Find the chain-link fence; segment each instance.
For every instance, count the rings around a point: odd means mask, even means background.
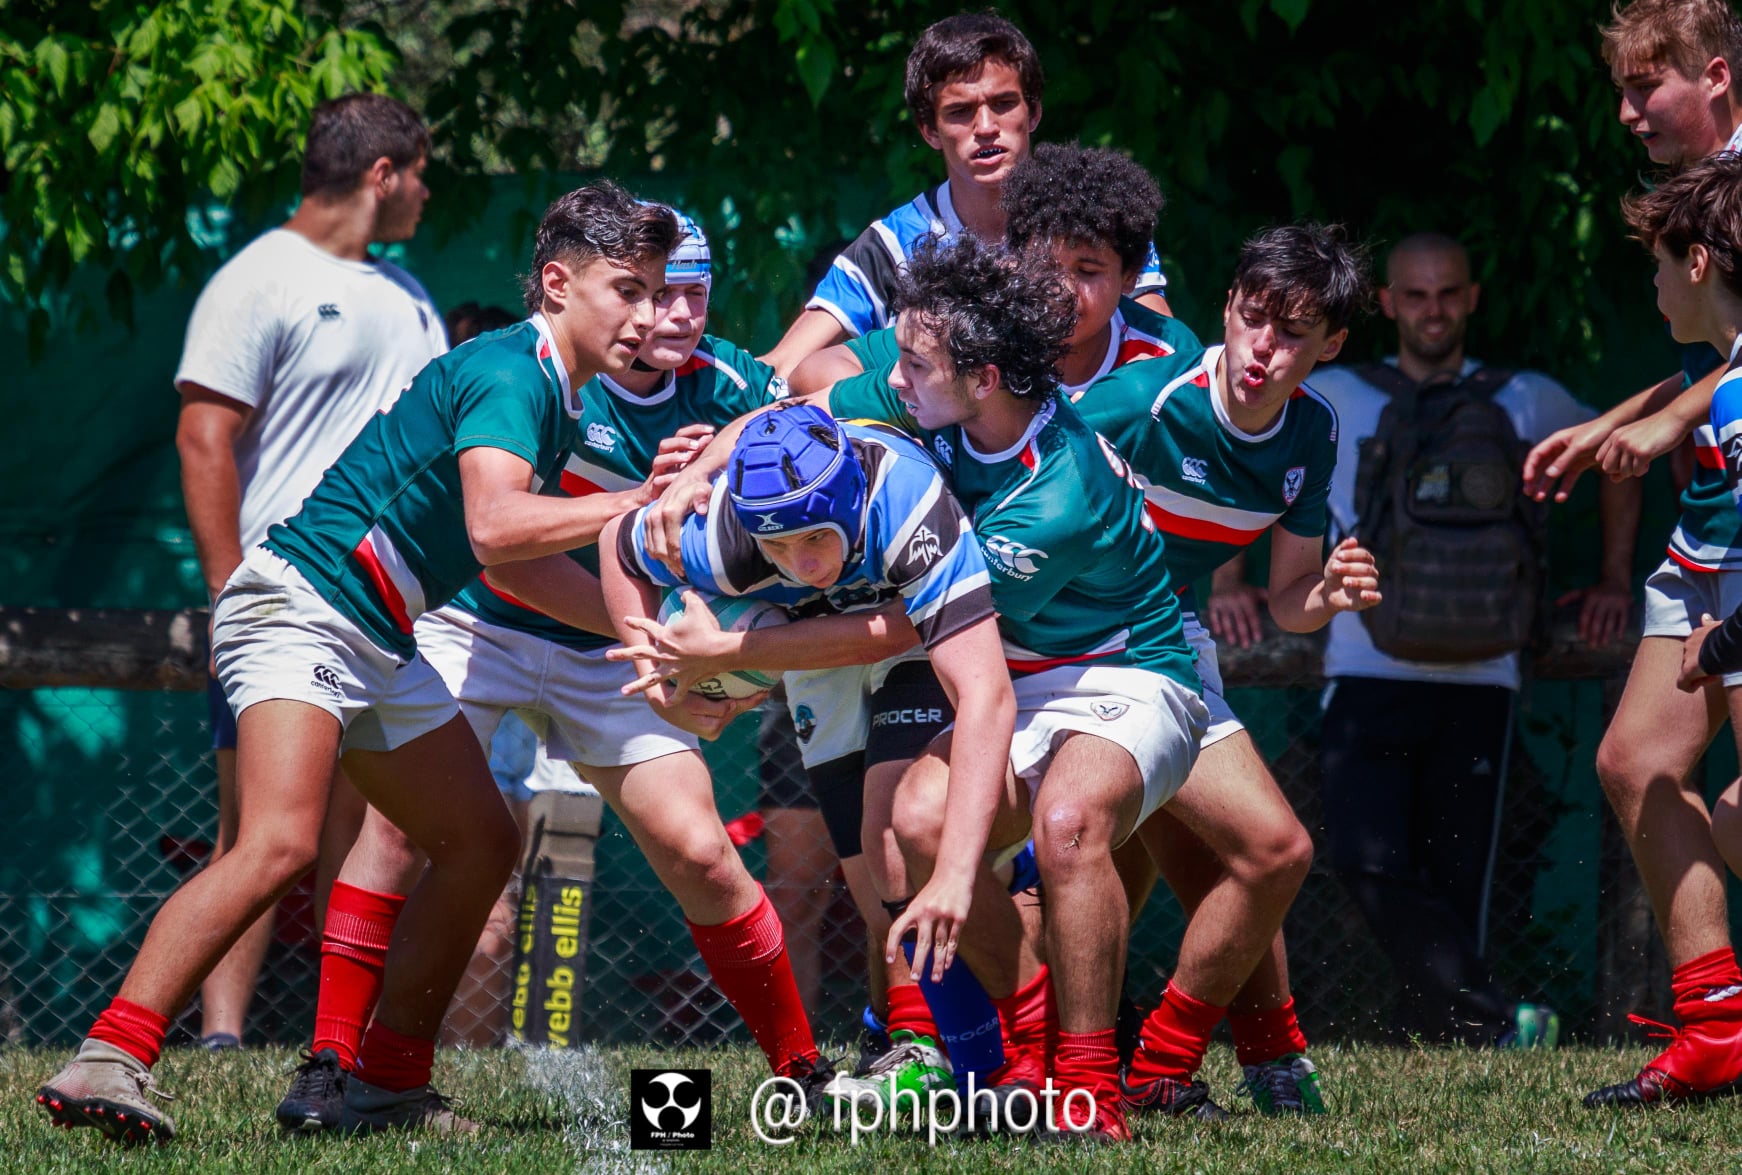
[[[77,1039],[118,984],[155,909],[208,852],[215,828],[215,790],[202,697],[194,691],[197,638],[162,667],[162,623],[137,651],[84,636],[61,639],[60,662],[20,656],[30,633],[0,644],[0,768],[10,820],[7,851],[0,855],[0,1031],[11,1041],[64,1044]],[[1592,773],[1595,748],[1627,663],[1625,651],[1597,657],[1564,646],[1539,661],[1539,676],[1526,686],[1506,794],[1490,918],[1489,956],[1512,991],[1555,1005],[1573,1030],[1607,1035],[1628,1005],[1657,1001],[1664,987],[1650,922]],[[607,815],[598,844],[586,966],[577,1024],[580,1039],[703,1044],[743,1031],[709,981],[674,902],[664,893],[619,823]],[[1327,866],[1317,862],[1286,924],[1295,997],[1310,1034],[1345,1038],[1377,1034],[1396,988],[1383,951]],[[1319,834],[1317,654],[1307,641],[1271,638],[1247,654],[1223,657],[1231,699],[1307,826]],[[768,885],[796,927],[788,943],[820,1031],[850,1036],[866,1001],[865,932],[838,874],[812,856]],[[319,952],[307,883],[282,905],[247,1027],[248,1040],[298,1042],[310,1032]],[[708,750],[720,807],[755,874],[766,875],[769,837],[787,829],[755,819],[760,767],[753,716],[744,718]],[[1160,888],[1135,927],[1128,970],[1131,992],[1140,1000],[1157,998],[1174,959],[1183,919]],[[43,685],[76,679],[177,688],[96,689]],[[66,649],[86,649],[77,673],[65,670]],[[1734,762],[1725,748],[1713,774],[1728,779]],[[180,1025],[196,1032],[196,1009]]]

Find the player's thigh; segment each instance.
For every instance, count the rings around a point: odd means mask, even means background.
[[[280,699],[263,701],[248,707],[238,719],[237,780],[238,822],[237,849],[272,846],[288,853],[315,855],[325,814],[341,735],[338,720],[324,710],[304,702]]]
[[[405,833],[409,840],[437,863],[459,856],[479,853],[511,863],[519,849],[519,831],[490,774],[483,750],[466,720],[456,713],[447,722],[389,750],[349,749],[343,758],[344,769],[373,808]]]
[[[1599,774],[1613,802],[1636,805],[1654,780],[1685,781],[1729,713],[1722,687],[1714,685],[1689,693],[1677,689],[1683,641],[1669,637],[1644,637],[1640,642],[1619,704],[1598,751]]]
[[[921,754],[906,766],[897,785],[894,806],[896,827],[904,842],[934,847],[945,826],[950,776],[949,764],[954,740],[965,733],[952,728],[936,736]],[[1026,844],[1032,829],[1030,789],[1008,771],[997,798],[986,847],[987,855],[1006,860]]]
[[[730,844],[715,802],[709,769],[699,752],[687,750],[630,765],[613,767],[588,766],[587,774],[646,856],[676,863],[702,863],[716,859]]]
[[[1177,899],[1183,911],[1189,915],[1227,870],[1210,847],[1165,806],[1145,820],[1134,837],[1116,854],[1116,862],[1121,863],[1121,877],[1128,876],[1124,862],[1133,844],[1140,844],[1144,856]],[[1132,887],[1128,879],[1127,888],[1130,894]]]
[[[1267,869],[1298,860],[1303,852],[1310,863],[1310,839],[1245,731],[1241,731],[1218,742],[1201,754],[1186,782],[1165,808],[1235,873],[1256,865]]]

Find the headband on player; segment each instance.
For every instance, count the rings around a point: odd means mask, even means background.
[[[852,552],[860,532],[867,487],[866,476],[842,426],[824,411],[809,405],[791,405],[770,410],[750,422],[736,442],[727,465],[728,493],[740,522],[751,535],[761,538],[782,537],[821,528],[833,530],[842,542],[844,559]]]
[[[686,214],[673,208],[683,236],[669,257],[666,268],[666,281],[670,284],[686,284],[699,283],[711,289],[711,254],[708,241],[699,223]]]

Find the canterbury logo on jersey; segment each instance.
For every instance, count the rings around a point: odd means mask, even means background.
[[[1031,579],[1038,571],[1037,559],[1045,559],[1049,557],[1043,550],[1024,546],[1002,535],[993,535],[984,540],[983,545],[988,555],[996,561],[1007,575],[1022,580]]]
[[[332,303],[319,304],[318,311],[319,317],[324,320],[328,320],[335,319],[341,316],[339,305]]]
[[[342,699],[344,694],[338,673],[330,667],[325,665],[317,665],[312,672],[312,679],[315,686],[325,692]]]
[[[1196,457],[1184,457],[1181,462],[1181,476],[1187,482],[1198,485],[1203,485],[1207,483],[1208,465],[1207,459]]]
[[[586,426],[585,441],[587,445],[605,452],[610,452],[615,448],[618,438],[615,429],[608,425],[594,421]]]
[[[946,466],[953,466],[953,448],[942,435],[933,437],[933,445],[938,455]]]

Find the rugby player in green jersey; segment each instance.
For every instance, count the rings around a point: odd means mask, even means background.
[[[610,517],[653,498],[653,480],[626,492],[573,498],[537,492],[555,481],[575,440],[576,388],[596,374],[627,369],[653,321],[653,300],[679,227],[668,209],[641,205],[615,185],[600,182],[556,200],[540,225],[527,292],[533,319],[430,362],[390,409],[367,422],[292,519],[274,527],[231,577],[214,608],[213,659],[238,722],[239,833],[233,851],[179,888],[158,913],[116,999],[101,1014],[75,1059],[42,1087],[37,1100],[59,1125],[96,1127],[115,1139],[167,1138],[174,1126],[155,1104],[152,1072],[170,1023],[224,952],[314,864],[336,757],[367,800],[404,830],[431,862],[405,903],[386,962],[381,997],[346,1092],[341,1128],[358,1131],[419,1125],[447,1131],[470,1128],[429,1084],[436,1031],[488,914],[512,869],[521,841],[476,739],[438,675],[418,653],[411,631],[416,614],[444,602],[488,565],[535,557],[593,541]],[[601,597],[596,624],[609,629]]]
[[[1076,1124],[1106,1138],[1126,1138],[1112,1029],[1128,926],[1125,898],[1110,853],[1185,781],[1207,718],[1156,529],[1123,462],[1057,394],[1056,366],[1075,322],[1073,290],[1049,257],[1017,254],[970,239],[917,252],[900,284],[899,365],[847,380],[813,399],[843,418],[867,417],[896,425],[920,438],[971,515],[988,567],[1019,710],[1009,778],[985,844],[941,836],[948,795],[948,753],[955,731],[939,737],[903,776],[895,803],[895,828],[917,890],[891,930],[890,955],[910,930],[918,937],[914,967],[939,977],[958,950],[997,1005],[1007,1038],[1046,1003],[1049,976],[992,866],[1033,837],[1047,898],[1046,943],[1061,1030],[1054,1070],[1064,1088],[1089,1092],[1097,1113],[1085,1123],[1079,1098]],[[710,448],[648,517],[648,545],[671,541],[664,528],[691,508],[717,453]],[[742,424],[723,430],[714,445],[731,444]]]
[[[1073,398],[1087,422],[1113,443],[1143,484],[1149,511],[1166,538],[1169,575],[1181,586],[1186,632],[1196,651],[1212,721],[1181,797],[1145,822],[1138,836],[1150,861],[1127,853],[1120,861],[1136,904],[1159,868],[1190,919],[1182,956],[1159,1005],[1145,1023],[1126,1076],[1127,1104],[1145,1110],[1210,1113],[1206,1085],[1194,1079],[1215,1026],[1227,1016],[1249,1092],[1263,1111],[1323,1112],[1323,1103],[1290,996],[1281,924],[1311,861],[1312,843],[1223,694],[1214,641],[1199,621],[1192,584],[1269,531],[1272,538],[1272,612],[1279,626],[1292,631],[1316,631],[1338,611],[1368,608],[1379,601],[1372,557],[1349,539],[1324,560],[1327,492],[1336,458],[1337,415],[1303,383],[1315,364],[1335,356],[1369,290],[1364,257],[1334,229],[1293,226],[1262,232],[1243,248],[1224,315],[1224,342],[1211,348],[1121,367]],[[1048,169],[1037,159],[1025,202],[1011,214],[1012,242],[1051,248],[1085,231],[1071,166]],[[1213,797],[1246,831],[1240,843],[1208,841],[1184,817],[1198,796]]]

